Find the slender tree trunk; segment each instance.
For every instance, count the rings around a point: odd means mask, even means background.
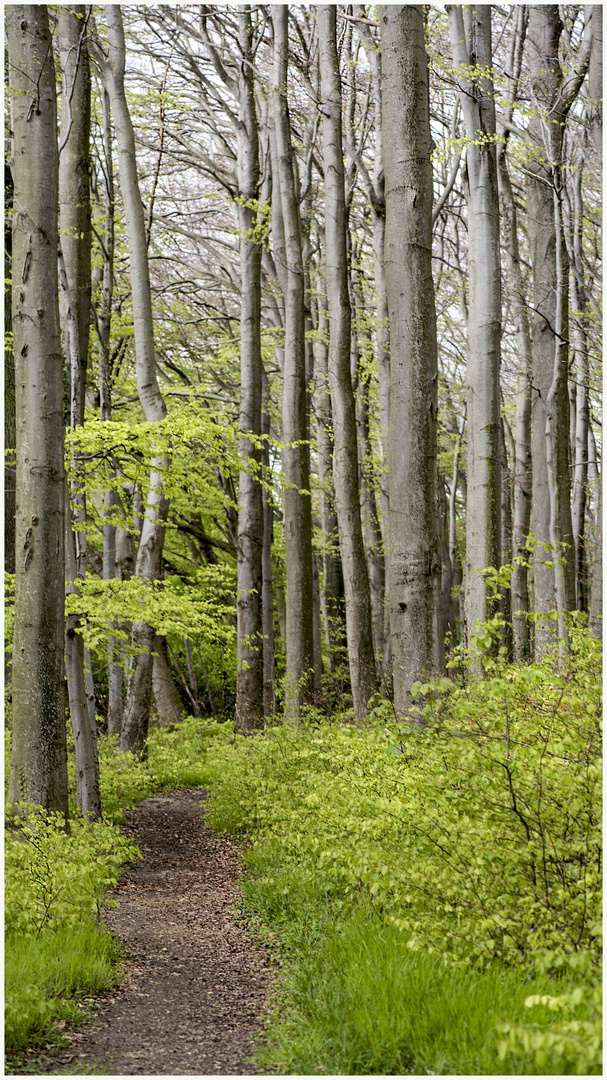
[[[14,347],[16,363],[17,506],[16,511],[16,579],[13,666],[13,727],[8,802],[11,807],[26,801],[68,815],[64,679],[64,594],[65,584],[64,505],[63,361],[60,338],[57,268],[58,226],[58,171],[55,73],[47,5],[11,5],[6,12],[14,137],[13,288],[12,300]]]
[[[265,482],[262,489],[263,511],[262,591],[263,635],[263,693],[264,717],[273,716],[276,710],[275,684],[274,596],[273,591],[272,556],[273,530],[273,503],[271,489],[272,476],[270,466],[269,440],[271,427],[270,420],[269,383],[264,371],[262,373],[262,435],[265,436],[261,453],[262,478]]]
[[[529,620],[528,553],[527,542],[530,528],[532,477],[531,438],[532,350],[526,296],[527,292],[522,274],[519,251],[517,217],[505,152],[503,145],[498,152],[498,175],[502,215],[505,237],[504,251],[517,338],[517,343],[522,369],[518,381],[514,443],[514,454],[512,544],[514,567],[511,577],[511,600],[514,660],[520,662],[531,659],[531,644]]]
[[[355,404],[350,371],[351,318],[346,253],[346,215],[341,123],[341,90],[336,42],[336,8],[332,4],[319,7],[319,59],[321,80],[323,145],[325,180],[325,250],[329,324],[329,344],[328,371],[334,434],[334,477],[340,548],[344,579],[348,654],[355,718],[360,722],[364,719],[369,699],[377,688],[372,629],[371,601],[361,522]]]
[[[125,63],[125,42],[120,5],[108,5],[105,9],[108,27],[108,60],[96,46],[95,54],[110,100],[114,121],[130,263],[138,395],[147,421],[160,424],[166,416],[166,407],[158,386],[156,370],[151,293],[145,224],[137,174],[134,135],[124,87]],[[145,753],[152,687],[152,649],[155,631],[144,622],[133,625],[132,637],[136,656],[129,675],[127,699],[120,741],[120,750]],[[160,443],[152,452],[149,486],[135,570],[137,578],[150,583],[160,578],[168,501],[162,488],[169,463],[166,451]]]
[[[442,619],[440,529],[437,484],[437,347],[432,264],[432,183],[428,77],[424,38],[424,14],[421,5],[390,7],[380,6],[382,69],[383,138],[386,181],[386,269],[391,352],[390,447],[390,520],[389,586],[395,708],[397,715],[406,714],[412,704],[411,686],[416,680],[439,675],[444,669],[444,644]]]
[[[326,293],[324,281],[319,275],[317,285],[318,296],[314,346],[314,408],[316,420],[317,448],[317,463],[319,475],[323,568],[321,598],[329,672],[333,670],[347,650],[347,641],[345,636],[344,583],[339,544],[333,473],[333,430],[330,395],[328,381],[328,367]]]
[[[112,420],[112,383],[110,353],[112,306],[114,281],[114,216],[115,212],[111,122],[109,97],[106,89],[102,87],[101,100],[103,131],[104,175],[104,236],[100,310],[96,321],[99,352],[100,418],[102,422]],[[124,709],[123,684],[123,666],[117,660],[120,649],[115,637],[111,632],[108,636],[108,735],[120,735]],[[110,488],[104,496],[105,519],[103,525],[103,562],[102,575],[104,580],[110,580],[118,576],[117,561],[117,527],[115,523],[115,514],[120,505],[118,492]],[[118,465],[113,463],[113,480],[118,478]]]
[[[490,5],[476,8],[448,5],[450,32],[454,61],[457,66],[461,105],[466,133],[467,191],[469,254],[469,305],[468,328],[467,402],[468,456],[467,460],[466,567],[465,606],[468,638],[474,635],[479,622],[483,622],[492,614],[482,570],[500,565],[500,501],[501,497],[499,391],[501,334],[500,239],[495,137],[495,115],[492,78],[491,15]]]
[[[83,6],[65,6],[57,12],[57,34],[63,77],[59,171],[60,248],[59,275],[61,285],[63,335],[70,374],[70,426],[74,429],[84,424],[84,414],[89,338],[91,283],[91,217],[89,183],[90,105],[90,73],[88,51],[85,44],[88,28],[87,8]],[[95,819],[101,817],[101,806],[96,738],[95,698],[89,654],[87,674],[84,642],[80,633],[81,618],[71,614],[67,616],[65,655],[69,705],[74,739],[78,809],[82,815]],[[79,581],[85,578],[87,568],[86,507],[83,483],[78,478],[82,471],[81,455],[75,452],[73,460],[74,479],[71,485],[72,512],[70,514],[70,492],[66,491],[66,586],[69,594],[79,595]],[[92,718],[88,702],[92,699]]]
[[[290,139],[290,126],[286,95],[288,42],[286,6],[272,5],[271,10],[274,35],[274,60],[273,93],[277,168],[272,171],[280,202],[286,269],[284,276],[285,331],[282,420],[284,491],[284,527],[286,558],[286,707],[288,716],[297,717],[302,705],[312,701],[314,693],[312,532],[306,381],[304,286],[301,234]]]
[[[240,122],[238,133],[239,215],[241,288],[240,351],[241,388],[240,419],[240,455],[237,578],[237,641],[238,657],[236,729],[245,732],[261,729],[264,719],[262,573],[263,533],[263,506],[260,470],[261,466],[262,365],[261,350],[261,246],[253,239],[258,216],[256,206],[259,181],[259,147],[252,64],[252,32],[250,6],[239,9],[239,44],[241,55],[239,82]]]
[[[4,356],[4,439],[5,459],[4,482],[4,563],[5,573],[15,574],[15,522],[16,500],[15,459],[16,433],[15,400],[15,360],[12,345],[12,306],[11,299],[13,187],[12,164],[5,163],[5,213],[4,236],[5,241],[4,262],[4,323],[5,333]],[[5,684],[10,683],[6,669],[7,654],[5,652]]]
[[[544,614],[555,609],[570,610],[575,606],[574,569],[574,548],[570,508],[568,371],[566,340],[568,333],[567,287],[568,269],[561,220],[560,165],[567,114],[581,81],[567,83],[570,88],[565,95],[559,57],[559,44],[562,28],[557,5],[530,5],[527,37],[529,68],[536,101],[536,117],[529,126],[529,133],[537,145],[539,153],[531,154],[527,171],[527,227],[533,278],[532,305],[534,313],[532,325],[533,358],[532,427],[533,482],[532,497],[532,529],[537,546],[534,557],[534,604],[536,612]],[[535,657],[540,658],[554,639],[553,623],[543,623],[535,628]],[[564,642],[564,619],[559,619],[560,636]],[[556,551],[549,550],[556,539],[559,543]],[[558,318],[561,339],[557,338],[556,323]]]

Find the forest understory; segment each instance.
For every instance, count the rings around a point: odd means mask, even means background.
[[[129,865],[115,890],[116,907],[105,909],[104,923],[119,942],[125,973],[120,985],[94,1000],[94,1019],[68,1034],[52,1049],[34,1050],[7,1063],[7,1074],[34,1073],[45,1075],[89,1073],[108,1075],[252,1075],[260,1071],[251,1061],[253,1042],[261,1034],[271,974],[268,958],[243,927],[236,908],[235,891],[241,867],[236,843],[228,837],[218,838],[204,823],[206,792],[186,789],[145,799],[129,815],[123,832],[139,846],[142,856]]]

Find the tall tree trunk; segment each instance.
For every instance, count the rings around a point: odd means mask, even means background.
[[[110,350],[112,307],[114,281],[115,211],[111,121],[109,97],[106,88],[102,88],[101,101],[103,132],[104,224],[103,261],[100,307],[96,323],[99,352],[100,420],[104,422],[112,420],[112,383]],[[123,666],[117,661],[120,646],[111,631],[108,636],[108,735],[120,735],[124,709],[123,686]],[[120,504],[119,494],[111,486],[104,496],[103,553],[102,580],[110,580],[118,576],[117,561],[117,527],[115,523],[115,514]],[[118,467],[116,461],[112,469],[114,481],[118,476]]]
[[[391,356],[390,440],[390,523],[389,586],[395,708],[397,715],[406,714],[412,704],[411,686],[416,680],[439,675],[445,666],[442,615],[440,529],[437,484],[437,346],[432,263],[432,182],[428,76],[424,37],[424,13],[421,5],[391,7],[386,5],[379,8],[382,56],[383,135],[386,182],[386,266]]]
[[[316,422],[317,448],[317,462],[319,475],[322,546],[322,579],[321,600],[329,671],[333,671],[341,661],[347,647],[345,634],[344,583],[339,544],[333,473],[333,430],[330,393],[328,383],[327,317],[325,282],[319,275],[316,289],[318,296],[314,346],[314,407]]]
[[[450,32],[454,62],[457,67],[460,99],[466,134],[467,194],[469,253],[469,303],[468,326],[467,401],[468,455],[467,459],[466,566],[465,607],[468,638],[475,634],[478,622],[484,622],[493,612],[488,599],[483,569],[500,566],[500,502],[501,498],[499,390],[501,335],[500,238],[495,136],[495,115],[492,74],[491,7],[487,5],[476,8],[448,5]]]
[[[516,332],[518,352],[522,362],[522,369],[518,378],[514,440],[514,471],[512,541],[512,553],[514,568],[511,577],[511,600],[514,660],[520,662],[531,659],[531,644],[529,620],[528,555],[527,542],[530,528],[532,480],[531,435],[532,351],[525,283],[523,279],[519,251],[517,216],[506,157],[505,147],[502,143],[498,151],[498,179],[505,238],[504,251]]]
[[[286,560],[286,706],[288,716],[296,717],[302,705],[312,701],[314,693],[312,529],[306,381],[304,281],[301,235],[290,136],[290,124],[286,95],[288,46],[287,23],[288,10],[286,6],[272,5],[271,10],[274,35],[273,111],[277,166],[272,172],[276,189],[274,203],[279,197],[286,266],[284,281],[285,331],[282,416],[284,491],[284,528]]]
[[[240,412],[240,454],[237,574],[237,639],[238,661],[236,713],[236,730],[247,732],[262,728],[264,719],[263,617],[262,604],[263,504],[260,470],[261,466],[262,365],[261,348],[261,247],[254,238],[258,215],[256,210],[259,181],[259,148],[252,62],[252,34],[250,5],[239,10],[239,44],[241,55],[239,74],[240,122],[238,133],[239,216],[241,288],[240,350],[241,391]]]
[[[533,480],[532,497],[532,530],[538,546],[534,556],[534,607],[541,615],[555,609],[570,610],[575,606],[574,569],[574,548],[570,508],[568,371],[566,339],[568,332],[568,267],[561,220],[561,192],[560,167],[567,114],[582,82],[583,70],[564,81],[559,59],[559,44],[562,28],[557,5],[530,5],[527,37],[529,67],[537,114],[527,129],[539,152],[529,154],[527,173],[527,227],[533,278],[532,304],[534,313],[532,325],[533,358],[532,435]],[[553,640],[553,623],[535,625],[535,655],[539,659]],[[561,637],[565,639],[563,617],[559,621]],[[557,540],[557,550],[549,550]]]
[[[137,174],[134,133],[125,93],[125,42],[120,5],[108,5],[105,9],[108,27],[108,56],[106,61],[99,46],[94,46],[94,54],[110,99],[114,121],[130,263],[138,396],[147,422],[160,424],[166,416],[166,407],[157,383],[151,294],[145,223]],[[132,634],[135,656],[129,676],[127,699],[120,741],[120,750],[145,753],[152,687],[152,651],[155,630],[143,622],[134,625]],[[163,485],[169,463],[167,453],[161,444],[153,448],[148,492],[135,570],[136,576],[149,584],[161,577],[163,547],[168,504]]]
[[[60,253],[59,270],[63,335],[70,376],[69,416],[71,429],[83,426],[89,338],[91,286],[91,217],[89,183],[90,107],[90,73],[88,53],[85,42],[88,29],[87,9],[83,6],[65,6],[57,11],[57,35],[63,75],[59,168]],[[101,815],[101,807],[94,707],[94,687],[92,721],[89,711],[84,642],[81,633],[81,619],[70,613],[67,617],[65,656],[69,706],[75,745],[76,784],[78,809],[83,816],[98,819]],[[80,477],[82,472],[81,454],[75,453],[73,459],[74,478],[71,487],[73,510],[69,511],[70,493],[66,488],[66,586],[69,594],[79,595],[79,582],[86,577],[87,563],[85,493]],[[89,658],[89,682],[93,682]]]
[[[12,310],[11,297],[13,185],[12,166],[5,162],[5,211],[4,234],[5,243],[4,256],[4,327],[5,331],[4,348],[4,440],[5,458],[4,481],[4,573],[15,574],[15,522],[16,500],[15,459],[16,433],[15,400],[15,361],[12,343]],[[10,682],[7,678],[5,668],[5,683]]]
[[[340,548],[344,577],[348,655],[355,717],[360,723],[366,715],[368,701],[377,688],[372,629],[371,601],[361,522],[355,404],[350,371],[351,316],[349,299],[346,248],[346,216],[341,121],[341,90],[336,42],[336,6],[323,4],[319,9],[319,59],[321,80],[323,145],[325,181],[325,248],[329,325],[328,371],[334,434],[334,477]]]
[[[569,287],[573,312],[570,333],[574,359],[574,374],[575,400],[574,419],[572,525],[575,550],[575,579],[576,609],[585,613],[588,609],[588,569],[586,555],[586,516],[588,465],[589,393],[589,367],[587,342],[584,324],[586,301],[584,286],[584,269],[582,243],[583,209],[582,198],[582,166],[573,175],[573,219],[570,224],[572,234],[571,238]]]
[[[11,5],[6,11],[14,134],[13,289],[12,298],[14,349],[16,364],[17,505],[16,514],[16,581],[13,661],[13,722],[8,804],[14,807],[24,801],[68,815],[64,679],[64,593],[65,585],[64,502],[63,361],[60,337],[57,268],[58,226],[58,163],[56,95],[52,43],[46,5]]]
[[[263,691],[264,717],[273,716],[276,710],[275,683],[274,597],[273,590],[272,555],[273,531],[273,503],[271,489],[271,478],[269,445],[270,429],[270,417],[269,384],[266,374],[262,371],[262,435],[265,436],[261,453],[262,478],[265,484],[262,489],[263,511],[262,591],[263,645]]]

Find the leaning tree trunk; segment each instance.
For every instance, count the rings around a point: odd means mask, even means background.
[[[13,808],[23,801],[68,815],[64,682],[64,502],[63,361],[60,338],[57,267],[58,227],[58,161],[56,95],[52,43],[46,5],[10,5],[6,13],[14,134],[13,283],[12,303],[16,383],[17,552],[13,662],[13,727],[8,802]]]
[[[88,30],[87,9],[83,6],[65,6],[57,11],[57,36],[63,72],[63,92],[61,117],[59,175],[61,311],[64,343],[70,375],[69,425],[74,429],[83,425],[89,339],[91,281],[91,220],[89,180],[90,108],[90,71],[86,37]],[[96,819],[101,816],[101,806],[95,720],[89,716],[85,670],[85,650],[79,615],[67,614],[65,660],[69,704],[75,747],[77,803],[81,815]],[[85,578],[87,567],[85,492],[82,481],[81,455],[75,452],[72,461],[74,478],[71,484],[73,511],[69,512],[70,492],[66,487],[66,588],[69,595],[79,596],[79,582]]]
[[[384,148],[386,187],[386,269],[391,352],[390,446],[390,527],[389,588],[395,710],[398,715],[406,714],[412,703],[411,685],[417,680],[439,675],[445,666],[442,618],[440,530],[437,483],[437,346],[432,263],[432,182],[428,76],[424,39],[424,9],[418,5],[392,7],[380,6]]]
[[[236,730],[249,732],[263,727],[264,717],[263,615],[262,606],[262,565],[264,520],[261,479],[262,358],[261,353],[261,248],[254,235],[257,222],[256,202],[259,182],[259,148],[252,60],[252,34],[250,5],[239,10],[239,42],[241,57],[239,81],[240,123],[238,134],[239,213],[241,293],[240,344],[241,395],[240,400],[240,455],[237,572],[237,646],[238,656],[236,718]]]
[[[152,307],[146,232],[137,173],[134,134],[124,86],[125,68],[125,42],[120,5],[109,5],[105,8],[108,26],[108,57],[106,61],[100,48],[95,47],[94,55],[109,96],[114,120],[130,264],[138,396],[147,422],[161,424],[166,416],[166,407],[157,382]],[[120,740],[121,751],[143,754],[146,746],[152,688],[152,652],[154,629],[141,621],[133,626],[132,639],[135,656],[129,675],[127,698]],[[147,587],[160,578],[168,503],[163,486],[169,463],[167,452],[160,440],[152,452],[149,486],[135,570],[136,575]]]
[[[301,706],[313,701],[314,691],[312,532],[305,353],[304,275],[300,226],[290,136],[290,125],[286,95],[288,41],[287,36],[287,6],[271,5],[274,34],[274,73],[273,77],[274,121],[277,167],[272,172],[280,203],[286,265],[284,279],[285,331],[282,416],[284,492],[284,524],[286,575],[286,707],[288,716],[297,717]]]
[[[328,372],[334,432],[334,480],[340,549],[344,578],[348,656],[355,718],[360,722],[366,715],[368,701],[377,688],[372,629],[371,600],[361,521],[355,403],[350,370],[351,321],[346,252],[346,214],[341,123],[341,90],[336,41],[336,6],[324,5],[319,8],[319,59],[321,79],[323,150],[325,181],[325,249],[329,326]]]
[[[467,196],[469,251],[469,297],[467,387],[467,429],[468,433],[465,598],[466,623],[469,641],[479,624],[494,614],[488,598],[483,569],[500,566],[500,506],[501,500],[499,391],[501,334],[500,236],[495,137],[495,114],[492,77],[491,8],[486,5],[475,8],[448,5],[450,32],[454,62],[457,66],[461,105],[467,141],[466,154],[468,179]]]

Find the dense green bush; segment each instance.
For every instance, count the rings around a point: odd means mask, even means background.
[[[527,1026],[522,1018],[502,1028],[502,1053],[518,1046],[551,1064],[576,1052],[576,1071],[596,1071],[600,1015],[596,1007],[600,952],[598,940],[601,914],[601,836],[600,651],[590,636],[577,632],[572,657],[559,669],[550,661],[518,668],[495,662],[482,678],[420,686],[419,723],[396,724],[387,703],[378,702],[365,730],[320,720],[305,726],[279,728],[209,753],[217,771],[211,824],[232,831],[245,828],[262,848],[271,841],[276,866],[290,866],[296,881],[316,876],[333,911],[346,910],[359,898],[366,898],[379,918],[398,930],[407,949],[480,971],[496,964],[520,971],[522,979],[544,972],[562,976],[562,988],[546,993],[555,1023],[537,1030],[531,1001]],[[266,887],[289,892],[288,875],[264,871]],[[263,918],[272,918],[270,903]]]
[[[135,856],[136,848],[122,837],[115,826],[74,822],[68,835],[62,816],[43,813],[40,808],[30,807],[28,817],[12,821],[5,840],[5,1043],[7,1051],[15,1051],[51,1032],[58,1025],[78,1018],[81,997],[109,987],[116,981],[116,946],[101,922],[101,913],[110,889],[116,884],[121,864]]]

